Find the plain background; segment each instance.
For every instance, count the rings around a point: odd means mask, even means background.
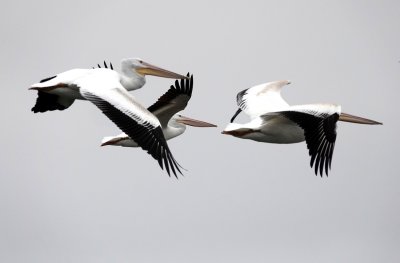
[[[400,1],[156,1],[3,1],[0,12],[1,54],[0,69],[1,83],[0,234],[0,262],[316,262],[400,262],[400,175],[398,171],[399,143],[398,97],[400,88]],[[195,79],[194,93],[184,115],[215,123],[219,128],[199,129],[189,127],[183,135],[169,142],[173,155],[188,171],[178,180],[169,177],[148,154],[139,149],[99,146],[102,137],[121,132],[89,102],[76,101],[67,111],[33,114],[30,110],[36,99],[36,92],[28,91],[29,86],[41,79],[72,68],[89,68],[107,59],[118,68],[120,59],[127,57],[140,57],[149,62],[180,73],[193,72]],[[283,95],[290,104],[329,102],[341,104],[344,112],[382,121],[384,126],[368,126],[340,123],[330,177],[316,177],[309,165],[309,158],[305,143],[286,145],[262,144],[220,134],[236,109],[235,96],[239,91],[260,83],[288,78],[293,83],[284,89]],[[145,105],[149,105],[168,89],[174,80],[149,77],[144,89],[132,93]],[[247,122],[242,114],[237,122]]]

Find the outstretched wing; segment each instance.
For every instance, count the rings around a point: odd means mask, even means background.
[[[75,100],[67,97],[64,97],[53,94],[48,93],[38,90],[38,96],[36,102],[34,106],[31,110],[35,113],[42,112],[58,110],[64,110],[71,106],[74,101]]]
[[[74,83],[75,80],[86,75],[90,73],[90,69],[72,69],[54,76],[43,79],[38,83],[33,84],[29,89],[38,91],[38,96],[34,107],[31,109],[34,113],[66,109],[72,105],[75,99],[74,95],[80,95],[78,94],[74,94],[74,90],[76,89],[76,85]],[[57,94],[53,94],[52,91],[61,87],[69,87],[68,91],[67,91],[65,96]]]
[[[173,115],[182,110],[187,106],[187,104],[191,97],[193,89],[193,75],[187,74],[188,78],[190,75],[190,79],[183,79],[175,81],[175,85],[171,85],[170,89],[164,94],[152,105],[148,109],[148,111],[152,112],[159,120],[162,126],[162,127],[166,127],[169,121]]]
[[[312,168],[315,163],[315,174],[318,175],[318,169],[322,178],[323,170],[328,176],[328,171],[331,167],[332,158],[337,134],[336,131],[336,124],[339,118],[340,112],[340,106],[330,105],[322,110],[315,107],[315,111],[311,108],[307,109],[307,107],[293,107],[292,110],[278,112],[272,114],[278,114],[283,116],[295,123],[304,130],[304,135],[311,158],[310,165]]]
[[[179,168],[179,165],[171,153],[164,136],[162,130],[160,123],[154,115],[137,102],[122,86],[119,82],[117,73],[107,69],[94,69],[98,73],[94,73],[87,77],[79,79],[76,84],[80,87],[80,91],[83,97],[92,102],[111,120],[124,132],[135,141],[138,145],[149,153],[153,158],[157,160],[161,168],[165,167],[170,176],[170,168],[173,174],[177,177],[177,171],[182,174]]]
[[[287,102],[282,98],[280,94],[282,87],[290,83],[290,82],[285,80],[283,81],[278,81],[261,84],[248,89],[243,90],[237,94],[237,104],[239,108],[233,117],[231,118],[231,122],[233,122],[237,115],[242,111],[243,111],[253,119],[263,114],[274,111],[279,111],[284,110],[289,106]]]

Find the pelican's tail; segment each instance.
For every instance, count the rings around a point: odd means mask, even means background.
[[[243,125],[241,124],[233,123],[229,123],[225,129],[221,132],[222,134],[231,135],[237,137],[242,137],[250,133],[254,132],[254,130],[250,128],[243,127]]]
[[[115,144],[115,136],[106,136],[108,137],[103,137],[102,142],[101,140],[101,144],[100,146],[112,145]]]
[[[101,146],[105,146],[109,145],[114,146],[133,147],[138,147],[138,144],[127,136],[125,133],[122,133],[116,136],[109,136],[103,137],[102,141],[101,142]]]

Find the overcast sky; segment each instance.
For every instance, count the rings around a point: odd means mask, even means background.
[[[0,10],[1,49],[0,74],[2,85],[0,183],[0,262],[142,262],[195,262],[400,262],[400,178],[398,169],[400,128],[398,103],[400,92],[400,1],[394,1],[227,1],[85,1],[48,1],[6,1]],[[149,62],[182,74],[191,71],[195,78],[193,95],[184,115],[215,123],[219,128],[188,128],[184,134],[168,143],[177,161],[188,170],[182,179],[170,178],[149,155],[138,148],[99,147],[102,137],[120,133],[117,127],[89,102],[77,101],[66,111],[34,114],[30,111],[36,100],[36,93],[27,88],[41,79],[72,68],[89,68],[104,60],[111,61],[118,70],[120,60],[127,57],[140,57]],[[235,93],[257,84],[282,79],[292,80],[292,84],[284,88],[283,97],[291,104],[326,102],[341,104],[344,112],[384,122],[384,126],[370,126],[340,123],[330,176],[321,178],[314,175],[305,143],[286,145],[266,144],[220,135],[236,108]],[[174,81],[149,76],[145,88],[132,94],[145,105],[149,105],[168,89]],[[248,119],[242,114],[236,121],[244,123]]]

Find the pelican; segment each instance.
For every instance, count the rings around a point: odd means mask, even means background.
[[[163,133],[167,141],[178,136],[184,133],[186,129],[186,125],[197,127],[216,127],[216,125],[194,119],[177,114],[176,113],[185,109],[186,106],[191,97],[193,88],[193,75],[191,75],[189,80],[189,72],[187,75],[188,79],[185,80],[181,79],[180,84],[176,79],[175,85],[171,85],[170,89],[163,95],[151,106],[147,109],[151,112],[158,118],[161,124]],[[137,143],[124,133],[114,136],[103,137],[101,146],[109,145],[127,147],[138,147]]]
[[[90,75],[98,69],[72,69],[51,77],[44,79],[30,87],[31,90],[38,90],[38,95],[35,106],[31,109],[34,113],[58,110],[64,110],[71,106],[76,99],[83,100],[87,99],[79,92],[79,88],[74,84],[74,80]],[[118,77],[119,81],[124,88],[129,91],[141,88],[146,82],[145,75],[152,75],[161,77],[178,79],[185,78],[185,76],[157,67],[138,58],[128,58],[121,61],[121,72]],[[111,62],[109,67],[113,69]]]
[[[76,69],[61,73],[54,77],[46,79],[36,84],[32,85],[30,89],[38,90],[44,93],[57,96],[51,101],[56,104],[67,100],[70,106],[74,99],[84,99],[88,100],[94,104],[112,121],[124,132],[137,142],[140,147],[148,152],[153,158],[157,160],[161,168],[166,170],[169,176],[171,169],[173,174],[177,177],[177,172],[181,173],[180,166],[173,156],[168,146],[162,131],[161,125],[158,119],[150,112],[134,99],[128,91],[139,88],[144,85],[145,80],[144,76],[152,74],[160,76],[186,78],[185,76],[179,75],[156,67],[137,59],[122,60],[122,74],[110,69],[103,68],[84,70],[86,69]],[[39,99],[43,96],[39,92],[39,98],[36,107],[47,110],[53,109],[46,106],[46,100]]]
[[[248,139],[261,142],[286,144],[306,141],[307,146],[311,157],[310,165],[312,168],[315,163],[315,174],[318,175],[318,169],[322,178],[324,169],[328,177],[328,168],[331,168],[332,157],[336,138],[336,125],[337,121],[351,122],[353,123],[374,125],[382,123],[368,119],[344,113],[341,112],[341,106],[333,104],[314,104],[290,106],[281,96],[281,89],[286,85],[290,84],[290,81],[285,80],[266,83],[242,91],[237,94],[237,103],[239,108],[231,119],[231,121],[222,133],[244,139]],[[237,115],[242,111],[251,117],[251,121],[245,124],[233,123]]]

